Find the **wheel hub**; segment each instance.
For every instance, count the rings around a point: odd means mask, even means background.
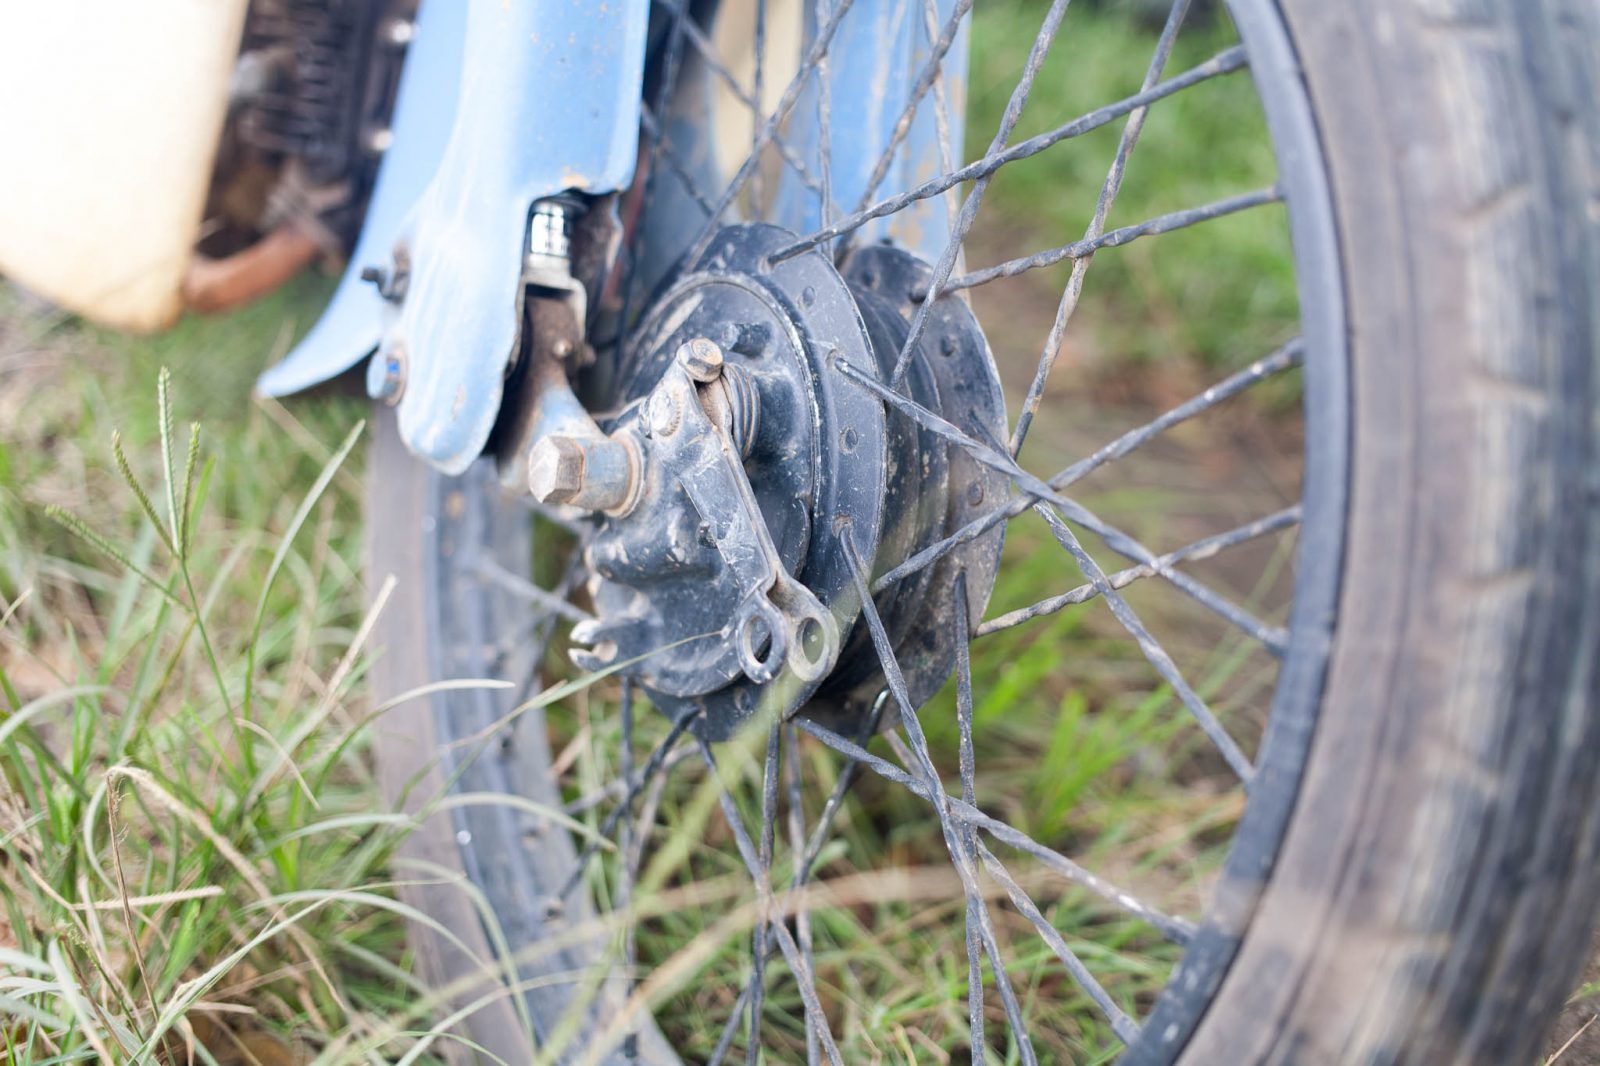
[[[842,726],[860,719],[884,681],[862,614],[854,574],[840,539],[849,537],[872,574],[882,573],[997,506],[1007,480],[848,379],[837,364],[882,381],[890,377],[928,277],[927,265],[892,247],[856,251],[841,274],[824,253],[813,251],[773,264],[768,258],[795,238],[774,226],[727,227],[647,312],[617,369],[604,463],[627,462],[626,486],[604,496],[610,507],[585,552],[596,619],[574,629],[574,660],[585,669],[618,668],[644,685],[656,705],[673,717],[698,708],[695,729],[710,738],[727,737],[763,703],[785,716],[799,709]],[[993,583],[1004,526],[997,524],[873,596],[913,700],[923,701],[943,684],[954,665],[955,576],[964,572],[969,613],[980,615]],[[981,440],[1000,440],[1005,430],[1004,406],[992,358],[968,308],[957,298],[934,305],[901,390],[917,403]],[[560,456],[543,444],[531,462],[552,485],[561,479]]]

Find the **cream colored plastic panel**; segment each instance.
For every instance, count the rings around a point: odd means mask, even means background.
[[[168,325],[180,309],[180,285],[196,241],[247,0],[0,0],[0,271],[36,293],[90,318],[117,327],[149,331]]]

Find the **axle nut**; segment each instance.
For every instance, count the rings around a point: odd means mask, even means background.
[[[641,485],[638,450],[626,435],[615,437],[581,437],[553,434],[539,439],[529,454],[528,483],[530,494],[540,503],[574,506],[585,510],[624,514],[636,504]]]
[[[580,442],[570,437],[553,434],[540,440],[534,446],[529,456],[528,477],[529,490],[534,498],[541,503],[554,504],[569,504],[583,488],[584,454]]]

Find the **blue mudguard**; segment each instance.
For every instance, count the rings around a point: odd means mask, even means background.
[[[505,372],[519,338],[523,250],[532,202],[568,190],[603,194],[630,182],[636,157],[648,0],[573,3],[569,0],[424,0],[396,102],[391,151],[383,161],[361,237],[327,311],[304,341],[258,382],[263,394],[282,395],[331,379],[382,346],[406,361],[407,378],[397,413],[401,435],[411,450],[447,472],[461,472],[483,448],[499,409]],[[359,276],[368,265],[391,269],[397,253],[409,266],[409,279],[398,312]],[[369,391],[378,392],[383,369],[376,360],[369,368]]]
[[[961,164],[967,75],[968,29],[964,20],[940,63],[941,89],[923,94],[906,134],[877,186],[869,186],[870,178],[930,56],[930,41],[937,39],[954,10],[956,0],[938,0],[926,6],[919,0],[857,0],[840,22],[828,52],[829,127],[827,133],[834,217],[907,190]],[[855,236],[861,244],[886,239],[932,263],[945,251],[959,198],[954,191],[918,202],[864,226]],[[788,125],[788,137],[808,162],[813,174],[820,173],[819,78],[813,73]],[[776,221],[802,234],[822,226],[821,198],[785,169]],[[948,151],[941,151],[940,122],[948,129]],[[812,8],[813,32],[820,12]]]
[[[300,391],[330,379],[353,366],[376,348],[383,334],[385,305],[374,287],[360,278],[362,267],[387,265],[401,227],[433,177],[450,136],[455,117],[466,24],[466,6],[449,0],[427,0],[419,10],[415,37],[409,48],[396,100],[392,130],[399,131],[382,161],[354,253],[327,309],[300,345],[262,375],[256,388],[263,394],[276,397]]]
[[[398,412],[401,436],[412,451],[449,473],[461,472],[480,453],[497,417],[507,366],[518,345],[526,227],[534,200],[569,190],[600,194],[624,188],[631,179],[637,153],[642,75],[650,0],[424,0],[397,101],[391,148],[382,165],[362,235],[328,310],[302,343],[260,379],[259,390],[274,397],[300,390],[342,373],[382,346],[386,355],[368,366],[369,393],[384,393],[386,366],[404,361],[406,378]],[[924,5],[898,0],[858,0],[834,40],[826,75],[831,99],[849,106],[831,108],[832,215],[913,186],[961,161],[942,157],[935,94],[926,97],[878,187],[867,182],[954,0],[935,0],[935,28],[919,23]],[[861,237],[888,238],[931,261],[944,249],[954,204],[948,196],[928,199],[865,228]],[[819,82],[813,71],[788,125],[790,142],[820,171]],[[964,107],[966,34],[963,27],[943,66],[950,143],[959,150]],[[821,202],[787,172],[773,220],[803,233],[822,222]],[[404,299],[397,309],[359,276],[368,265],[391,270],[398,254],[410,271]],[[710,115],[682,116],[704,134]]]

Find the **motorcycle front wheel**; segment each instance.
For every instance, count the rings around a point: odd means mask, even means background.
[[[533,706],[570,624],[588,618],[581,538],[501,493],[491,460],[450,479],[408,457],[385,414],[376,419],[367,514],[372,577],[398,579],[376,629],[378,701],[448,679],[510,679],[513,689],[461,686],[402,704],[379,720],[378,763],[390,799],[428,816],[409,844],[405,898],[433,921],[414,932],[424,975],[461,1009],[441,1052],[468,1061],[1107,1061],[1147,1064],[1530,1062],[1589,943],[1600,844],[1600,331],[1598,18],[1578,0],[1233,0],[1226,19],[1186,26],[1183,0],[1150,38],[1154,58],[1127,73],[1128,94],[1060,115],[1028,95],[1054,62],[1087,65],[1107,12],[1015,4],[975,13],[973,79],[1008,27],[1031,23],[1004,88],[1000,134],[981,129],[965,170],[951,115],[964,88],[940,69],[961,52],[967,5],[903,4],[925,62],[892,73],[924,88],[919,120],[947,127],[945,168],[835,204],[827,120],[863,103],[822,92],[851,21],[887,16],[889,4],[806,4],[787,35],[782,6],[662,5],[656,13],[640,192],[625,327],[723,222],[782,221],[800,244],[845,256],[864,237],[911,245],[897,213],[938,206],[939,237],[922,249],[938,299],[969,301],[1007,392],[1010,440],[978,442],[991,466],[1015,456],[1007,545],[991,606],[941,620],[959,644],[951,684],[922,704],[906,698],[891,641],[865,642],[884,681],[875,727],[853,735],[799,712],[751,736],[711,741],[648,709],[639,685],[607,677],[561,703]],[[1297,322],[1223,321],[1213,378],[1092,448],[1051,425],[1092,425],[1099,403],[1060,352],[1076,307],[1095,301],[1093,263],[1255,211],[1290,240]],[[1255,426],[1260,409],[1298,412],[1269,449],[1293,489],[1259,514],[1217,504],[1221,528],[1143,512],[1150,484],[1127,485],[1115,522],[1040,498],[1094,474],[1098,501],[1115,495],[1115,470],[1201,415]],[[1273,170],[1267,187],[1111,225],[1144,125],[1231,79],[1254,86]],[[1041,204],[1037,227],[982,212],[985,190],[1014,180]],[[1104,127],[1109,165],[1080,187],[1059,158],[1077,138]],[[1021,337],[1015,286],[1053,278],[1045,333]],[[1171,307],[1120,305],[1103,314],[1133,346]],[[1045,233],[1045,198],[1085,204],[1077,232]],[[713,117],[730,95],[757,114],[733,135]],[[1175,478],[1222,498],[1232,483],[1186,465]],[[1239,550],[1248,565],[1205,571],[1205,560]],[[1109,749],[1095,746],[1113,721],[1132,722]],[[1195,183],[1156,169],[1176,197]],[[1207,309],[1205,296],[1186,293],[1177,311]],[[736,63],[728,40],[757,42]],[[1198,238],[1172,254],[1207,256]],[[1190,34],[1219,50],[1184,51]]]

